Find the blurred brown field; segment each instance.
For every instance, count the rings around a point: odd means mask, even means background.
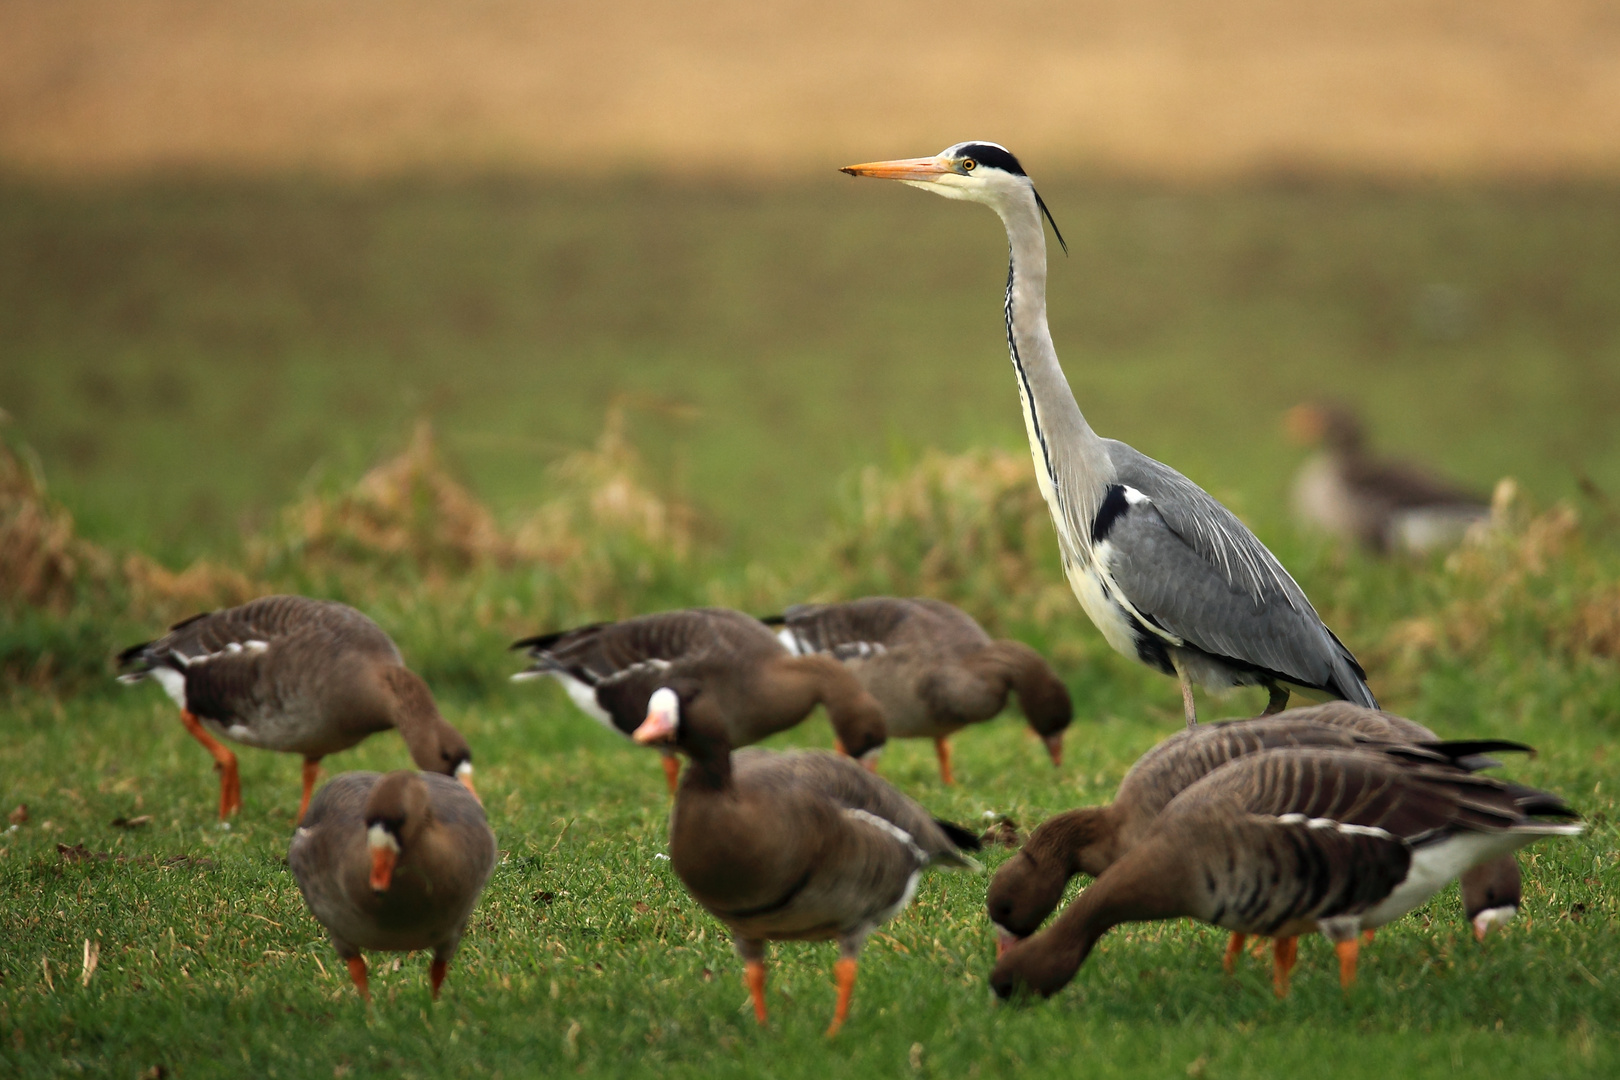
[[[99,175],[194,169],[232,172],[293,169],[366,175],[419,169],[608,172],[626,169],[781,176],[866,157],[929,152],[962,137],[996,138],[1052,171],[1061,168],[1181,179],[1333,170],[1402,177],[1602,177],[1620,171],[1620,5],[1610,0],[1293,0],[1015,0],[1004,2],[671,3],[372,0],[0,0],[0,166],[26,173]]]

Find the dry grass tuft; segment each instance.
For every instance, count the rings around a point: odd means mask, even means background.
[[[1026,456],[996,450],[977,450],[955,456],[929,450],[913,468],[894,476],[871,467],[861,472],[852,504],[819,553],[809,561],[815,593],[829,599],[881,594],[934,596],[958,604],[995,631],[1005,632],[1009,618],[1044,629],[1073,612],[1074,601],[1061,577],[1055,538]]]
[[[72,514],[49,499],[42,477],[34,463],[5,445],[0,445],[0,554],[0,604],[38,608],[61,614],[73,605],[83,584],[104,585],[112,574],[112,561],[106,552],[76,536]]]

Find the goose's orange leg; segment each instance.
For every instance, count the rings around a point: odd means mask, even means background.
[[[1244,933],[1233,932],[1230,938],[1223,957],[1222,965],[1225,972],[1230,975],[1234,970],[1236,962],[1241,955],[1247,937]]]
[[[1369,928],[1364,930],[1362,933],[1361,938],[1363,944],[1370,944],[1374,939],[1375,934],[1373,929]]]
[[[447,974],[448,961],[435,958],[430,965],[430,979],[431,995],[434,1001],[438,999],[441,986]]]
[[[1357,971],[1357,965],[1360,943],[1359,937],[1353,937],[1348,940],[1335,943],[1334,947],[1340,963],[1340,980],[1342,988],[1348,990],[1355,982]]]
[[[302,797],[295,824],[301,824],[307,812],[319,774],[320,758],[306,758],[302,766]]]
[[[201,742],[213,757],[220,775],[221,791],[219,817],[222,822],[241,808],[240,780],[237,760],[234,754],[211,736],[204,728],[198,718],[188,710],[182,710],[181,717],[183,723],[194,738]]]
[[[1297,937],[1286,937],[1274,939],[1274,990],[1277,997],[1284,998],[1288,995],[1290,973],[1295,964],[1297,956]]]
[[[676,791],[681,771],[681,764],[678,758],[672,754],[668,754],[661,757],[663,770],[666,777],[668,791],[672,796]]]
[[[752,1001],[757,1022],[762,1026],[767,1023],[767,1010],[764,996],[766,973],[763,961],[751,960],[745,962],[745,981]]]
[[[348,959],[347,964],[350,977],[363,1000],[370,1002],[367,966],[363,956],[357,955]]]
[[[954,784],[951,747],[946,738],[942,737],[934,739],[943,784],[950,786]]]
[[[829,1037],[836,1035],[847,1018],[852,993],[858,969],[858,963],[855,959],[841,958],[835,964],[835,975],[837,986],[837,999],[834,1019],[825,1034]]]

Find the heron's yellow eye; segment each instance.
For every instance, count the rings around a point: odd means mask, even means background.
[[[969,172],[973,171],[977,165],[976,161],[970,158],[962,160],[961,166],[964,171]]]

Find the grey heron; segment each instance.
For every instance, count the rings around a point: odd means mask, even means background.
[[[1269,689],[1268,714],[1285,707],[1291,687],[1307,688],[1375,709],[1362,667],[1322,621],[1298,585],[1264,545],[1230,511],[1182,474],[1118,441],[1097,436],[1082,414],[1057,358],[1046,319],[1046,253],[1042,215],[1052,218],[1023,167],[1004,146],[972,140],[954,145],[935,156],[846,166],[843,173],[896,180],[951,198],[983,203],[1001,216],[1011,251],[1005,299],[1005,327],[1039,486],[1055,524],[1067,578],[1086,612],[1115,650],[1179,679],[1188,726],[1196,724],[1193,684],[1215,689],[1255,684]]]

